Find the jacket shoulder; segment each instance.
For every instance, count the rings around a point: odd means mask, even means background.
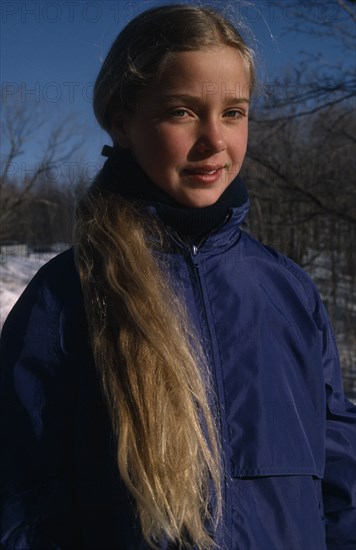
[[[41,267],[25,289],[10,312],[3,326],[2,340],[9,340],[10,336],[16,334],[20,335],[28,333],[30,327],[33,331],[36,325],[37,331],[41,330],[45,333],[51,331],[56,333],[56,341],[62,340],[61,335],[65,319],[84,319],[83,301],[79,275],[75,266],[73,249],[69,249],[55,257]]]
[[[320,300],[319,293],[315,284],[310,276],[306,271],[291,259],[272,247],[262,243],[248,233],[243,232],[244,256],[252,258],[260,265],[261,269],[268,266],[275,270],[284,275],[290,281],[294,288],[299,288],[306,296],[308,308],[313,311]]]
[[[64,290],[69,291],[73,285],[75,286],[80,285],[79,276],[76,269],[74,258],[74,251],[72,247],[54,257],[41,267],[28,285],[28,288],[35,287],[33,288],[46,287],[56,293],[60,293]]]

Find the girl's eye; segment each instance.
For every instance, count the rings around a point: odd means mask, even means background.
[[[173,118],[185,118],[186,115],[188,115],[188,111],[185,109],[176,109],[170,113],[170,116]]]
[[[247,115],[243,112],[239,110],[235,109],[232,109],[224,113],[224,116],[231,118],[238,119],[246,116]]]

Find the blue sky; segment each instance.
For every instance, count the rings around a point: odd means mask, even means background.
[[[81,141],[82,145],[71,160],[77,165],[86,164],[90,175],[90,163],[100,166],[103,160],[100,154],[102,145],[110,142],[109,138],[98,126],[92,113],[91,100],[91,91],[102,60],[119,31],[133,16],[143,10],[170,1],[143,0],[131,2],[110,0],[98,1],[69,0],[65,1],[3,1],[1,3],[1,72],[3,109],[7,108],[15,96],[32,111],[35,121],[43,117],[44,122],[35,131],[23,148],[23,155],[18,159],[28,171],[40,159],[52,128],[59,122],[67,123],[70,138],[66,140],[64,150],[70,150],[72,144]],[[321,51],[333,63],[339,54],[331,39],[312,39],[303,34],[283,32],[303,15],[297,2],[286,1],[281,8],[276,7],[274,1],[258,0],[254,2],[229,2],[231,13],[244,18],[246,24],[252,28],[259,51],[261,79],[271,81],[298,63],[302,51],[315,52]],[[313,13],[314,17],[332,18],[333,2],[328,2],[323,13]],[[223,2],[203,2],[203,5],[214,6]]]

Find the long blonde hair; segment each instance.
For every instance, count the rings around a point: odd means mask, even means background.
[[[221,517],[221,488],[222,478],[218,432],[212,412],[214,400],[211,389],[209,369],[184,305],[169,280],[169,267],[162,264],[163,250],[168,246],[158,225],[149,216],[106,186],[104,177],[100,174],[79,205],[75,236],[76,260],[81,280],[95,363],[101,379],[117,442],[117,459],[120,474],[135,500],[144,538],[153,548],[165,539],[184,547],[194,547],[203,550],[213,547],[214,532]],[[127,112],[135,108],[136,99],[174,53],[223,43],[238,48],[249,67],[252,82],[254,75],[252,54],[232,25],[220,15],[208,9],[182,5],[161,7],[145,12],[129,23],[113,44],[96,81],[94,96],[94,110],[100,124],[110,133],[112,116],[118,110]]]

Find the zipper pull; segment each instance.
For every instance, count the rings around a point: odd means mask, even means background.
[[[196,270],[197,269],[198,269],[199,262],[198,255],[199,251],[199,247],[196,245],[192,245],[191,250],[191,254],[192,262]]]

